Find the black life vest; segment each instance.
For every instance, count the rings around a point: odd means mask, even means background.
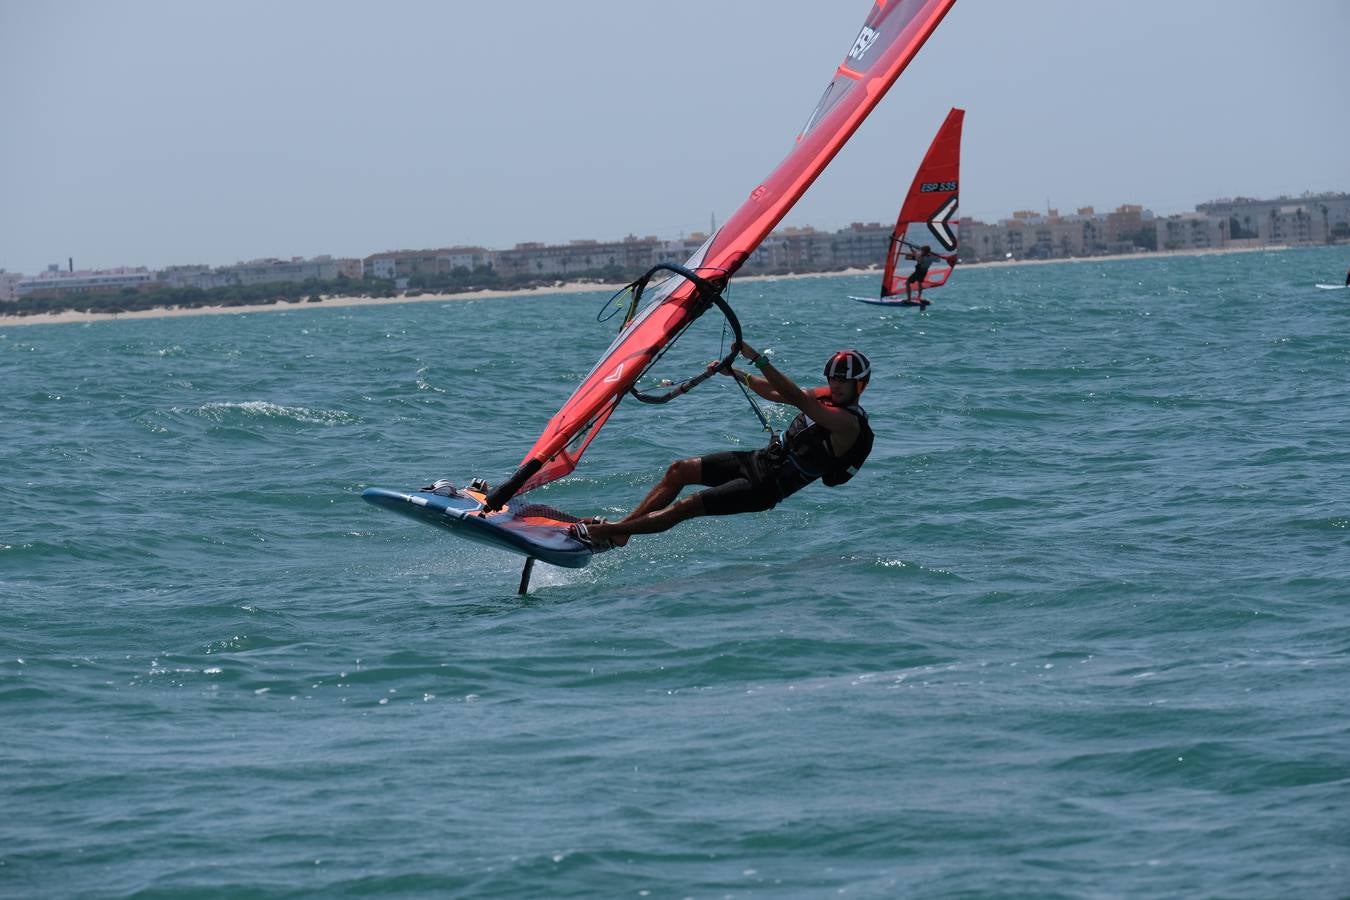
[[[841,407],[858,418],[859,432],[853,444],[842,457],[835,457],[831,443],[831,433],[801,412],[793,421],[784,436],[787,463],[811,480],[818,477],[828,486],[839,486],[850,480],[859,470],[869,455],[874,443],[874,435],[869,423],[867,413],[857,404]]]

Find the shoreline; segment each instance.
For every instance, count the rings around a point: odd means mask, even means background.
[[[0,314],[0,328],[12,326],[86,323],[100,321],[212,315],[223,315],[427,302],[440,302],[558,295],[563,294],[614,292],[623,287],[623,283],[609,284],[566,282],[550,286],[522,289],[484,290],[470,292],[377,298],[371,297],[325,296],[318,302],[300,301],[238,306],[211,306],[184,308],[157,308],[116,313],[99,313],[71,311],[20,316]],[[1276,252],[1291,249],[1288,244],[1256,247],[1208,248],[1171,251],[1145,251],[1138,253],[1052,259],[1014,259],[960,264],[970,268],[995,268],[1016,266],[1198,256],[1259,252]],[[740,283],[794,279],[856,276],[880,273],[880,266],[833,271],[741,276],[734,279]]]

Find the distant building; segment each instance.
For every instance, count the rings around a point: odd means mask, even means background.
[[[893,224],[855,222],[832,234],[835,265],[850,268],[864,268],[883,265],[889,251]]]
[[[764,253],[756,266],[771,272],[799,272],[820,271],[839,267],[835,261],[833,233],[819,231],[810,227],[786,227],[772,233],[763,244]]]
[[[989,224],[976,219],[963,217],[959,227],[959,255],[962,260],[968,262],[978,262],[1004,258],[1007,251],[1004,230],[998,226]]]
[[[962,261],[973,262],[1007,258],[1066,258],[1133,252],[1147,222],[1152,220],[1154,214],[1137,205],[1125,205],[1103,217],[1091,206],[1080,207],[1071,215],[1061,215],[1057,209],[1052,208],[1043,213],[1029,210],[1019,210],[997,224],[990,224],[971,218],[963,218],[960,227],[961,247],[959,252]]]
[[[10,302],[18,299],[17,288],[17,284],[26,277],[19,273],[10,273],[0,268],[0,302]]]
[[[1309,243],[1326,243],[1328,235],[1324,219],[1314,214],[1312,210],[1302,205],[1290,204],[1271,209],[1268,214],[1261,219],[1258,234],[1261,239],[1268,242],[1280,244]]]
[[[1217,249],[1227,245],[1229,238],[1229,223],[1227,219],[1216,218],[1195,212],[1156,218],[1157,249],[1164,250]]]
[[[361,260],[361,270],[360,274],[374,278],[387,279],[410,278],[416,276],[444,276],[460,269],[471,272],[492,266],[496,254],[481,247],[474,246],[419,250],[406,250],[386,251],[370,255]]]
[[[1128,241],[1130,237],[1140,233],[1144,226],[1144,209],[1141,205],[1125,204],[1106,216],[1105,229],[1107,243],[1115,243]]]
[[[154,273],[143,267],[132,268],[122,267],[106,270],[64,271],[52,264],[47,271],[36,277],[20,279],[15,285],[15,292],[18,297],[37,295],[50,296],[59,296],[71,294],[119,291],[126,288],[145,289],[154,283]]]
[[[355,258],[339,258],[333,261],[336,265],[337,277],[343,277],[354,280],[358,280],[362,278],[363,267],[361,259]]]
[[[567,244],[553,245],[538,243],[520,243],[510,250],[497,251],[495,267],[502,276],[529,276],[550,277],[599,273],[610,270],[639,274],[656,262],[663,261],[661,253],[668,245],[653,236],[641,238],[630,235],[619,241],[604,242],[591,240],[574,240]]]
[[[233,277],[235,284],[246,285],[291,282],[301,282],[309,280],[328,281],[336,280],[340,272],[352,271],[353,264],[360,266],[357,260],[337,260],[325,255],[307,260],[297,257],[287,261],[272,259],[261,259],[216,269],[215,274]]]
[[[400,250],[382,252],[365,257],[362,261],[362,271],[365,276],[382,279],[391,279],[406,278],[416,275],[440,275],[440,266],[436,250]]]
[[[168,286],[178,288],[195,288],[203,290],[240,285],[304,282],[308,280],[333,281],[340,276],[356,279],[360,278],[361,260],[348,258],[336,259],[326,254],[306,260],[297,256],[288,261],[272,258],[215,268],[202,265],[187,265],[170,267],[160,271],[158,280]]]
[[[159,272],[158,277],[159,281],[169,287],[176,288],[193,288],[203,290],[228,286],[236,283],[232,275],[218,274],[207,265],[182,265],[169,267]]]
[[[481,247],[453,247],[439,252],[438,256],[441,266],[447,274],[460,270],[471,272],[490,266],[493,258],[493,253]]]
[[[391,253],[372,254],[362,260],[363,277],[390,280],[396,278],[397,258]]]
[[[1350,238],[1350,193],[1309,193],[1297,198],[1283,197],[1265,200],[1241,197],[1217,200],[1197,205],[1196,211],[1209,216],[1229,220],[1232,238],[1254,238],[1266,243],[1322,243]]]

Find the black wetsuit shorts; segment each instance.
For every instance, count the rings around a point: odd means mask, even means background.
[[[725,451],[702,456],[699,484],[707,486],[700,494],[706,514],[716,516],[765,511],[775,506],[783,498],[778,485],[762,469],[759,458],[761,451]]]

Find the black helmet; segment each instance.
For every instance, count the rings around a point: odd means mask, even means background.
[[[867,380],[870,376],[870,363],[866,356],[856,349],[845,349],[837,352],[829,359],[824,369],[824,374],[827,379]]]

